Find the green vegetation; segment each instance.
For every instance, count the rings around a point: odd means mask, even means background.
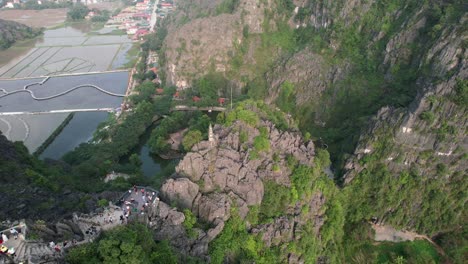
[[[200,142],[203,138],[202,139],[202,134],[200,131],[196,130],[189,130],[184,136],[182,143],[183,146],[185,151],[190,151],[194,145]]]
[[[195,238],[197,234],[193,228],[196,223],[197,223],[197,219],[195,215],[188,209],[184,209],[183,214],[184,212],[185,219],[183,223],[183,225],[185,228],[189,237],[194,238]]]
[[[19,6],[20,9],[26,9],[31,10],[29,9],[36,10],[49,9],[64,8],[68,8],[72,6],[72,2],[61,2],[45,1],[41,1],[41,5],[36,1],[27,1],[20,5]]]
[[[207,139],[208,128],[211,121],[209,117],[201,112],[189,112],[175,111],[162,120],[156,128],[152,131],[149,143],[150,148],[151,146],[151,151],[157,154],[166,154],[171,148],[167,142],[169,134],[177,132],[187,128],[189,129],[189,136],[185,135],[182,144],[183,148],[179,151],[187,151],[186,147],[195,144],[203,139]],[[199,136],[197,132],[190,132],[191,131],[196,131],[201,132]]]
[[[218,15],[223,13],[227,13],[231,14],[235,12],[238,6],[239,6],[240,0],[223,0],[216,8],[216,15]]]
[[[438,234],[434,240],[438,245],[440,245],[445,252],[450,258],[454,263],[465,263],[468,252],[468,247],[466,241],[468,234],[468,230],[466,225],[447,233]]]
[[[258,216],[261,221],[265,221],[267,222],[273,218],[281,215],[285,212],[291,201],[291,192],[289,188],[276,183],[272,181],[264,181],[264,196],[260,207]]]
[[[0,50],[7,49],[16,42],[22,40],[33,38],[41,34],[42,34],[43,29],[39,28],[39,29],[32,28],[16,22],[3,20],[0,19]]]
[[[251,207],[246,219],[250,224],[254,225],[265,223],[271,223],[276,217],[285,216],[297,205],[303,208],[301,218],[310,219],[309,212],[310,200],[321,195],[325,195],[327,202],[322,206],[325,222],[321,229],[321,239],[316,236],[313,225],[309,220],[303,220],[308,223],[301,226],[302,233],[300,239],[267,248],[263,243],[260,236],[249,234],[245,225],[234,210],[223,231],[215,240],[210,243],[210,253],[213,263],[233,262],[240,263],[248,262],[263,263],[281,263],[285,261],[286,255],[280,253],[286,251],[303,257],[306,263],[315,263],[319,256],[326,256],[333,264],[342,258],[336,253],[341,244],[343,233],[344,216],[343,201],[333,181],[323,174],[322,170],[330,164],[328,153],[324,150],[319,150],[313,168],[305,166],[296,166],[297,162],[291,157],[287,158],[294,171],[291,176],[292,183],[290,187],[282,185],[270,180],[264,182],[264,195],[261,205]],[[256,138],[263,138],[266,129],[259,128],[261,135]]]
[[[457,104],[461,106],[467,107],[468,105],[468,80],[464,80],[458,79],[455,88],[455,94],[453,98],[453,101]]]
[[[361,223],[352,226],[348,226],[346,231],[348,235],[344,243],[346,245],[345,250],[345,258],[348,263],[358,264],[363,263],[442,263],[442,260],[433,245],[424,240],[417,240],[413,242],[398,242],[400,243],[385,242],[375,243],[373,240],[373,233],[369,225],[365,223]]]
[[[67,18],[71,20],[81,20],[85,18],[85,17],[89,12],[90,11],[87,6],[84,5],[80,3],[77,3],[73,5],[73,7],[68,11],[67,16]]]
[[[106,10],[102,10],[102,11],[95,9],[91,10],[96,13],[95,14],[91,19],[92,22],[107,22],[109,19],[111,15],[110,11]]]
[[[435,121],[435,115],[430,111],[425,111],[420,114],[420,118],[425,121],[430,125]]]
[[[105,199],[102,199],[98,201],[98,205],[99,207],[103,207],[103,208],[109,205],[109,201]]]
[[[217,264],[225,263],[224,260],[228,257],[231,263],[248,263],[252,262],[259,263],[277,263],[280,259],[280,253],[279,249],[274,247],[268,248],[266,247],[259,237],[253,235],[248,233],[245,223],[239,216],[236,210],[234,208],[231,212],[231,218],[227,221],[223,230],[219,236],[210,243],[210,248],[209,250],[212,263]]]
[[[445,165],[437,166],[438,175],[444,175],[435,179],[429,179],[420,175],[416,166],[409,171],[404,171],[399,175],[392,175],[386,166],[375,160],[366,164],[367,168],[357,175],[353,182],[345,188],[346,197],[354,203],[349,204],[348,221],[355,224],[363,219],[369,219],[374,216],[381,218],[385,216],[386,223],[399,228],[413,228],[421,233],[433,234],[439,230],[445,230],[463,223],[463,216],[457,213],[465,206],[461,197],[465,197],[468,184],[462,178],[461,174],[451,173],[450,181],[445,177],[448,172]]]
[[[286,82],[282,84],[280,94],[277,100],[276,104],[282,111],[287,113],[294,112],[295,106],[296,108],[295,101],[294,86],[292,83]]]
[[[146,227],[142,225],[130,225],[126,226],[121,226],[106,232],[95,242],[82,245],[72,249],[68,253],[66,257],[67,262],[72,264],[91,263],[149,263],[174,264],[178,263],[178,256],[175,254],[167,241],[156,243],[153,239],[152,235]]]
[[[261,152],[262,151],[266,152],[270,150],[270,146],[269,139],[265,137],[262,135],[261,135],[254,138],[254,142],[253,144],[254,148],[257,152]]]

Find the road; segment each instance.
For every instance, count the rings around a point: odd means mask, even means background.
[[[22,115],[26,114],[31,115],[45,114],[62,113],[86,112],[113,112],[117,110],[114,108],[91,108],[89,109],[74,109],[56,110],[44,111],[24,112],[0,112],[0,116],[7,116]]]
[[[209,107],[201,107],[191,106],[181,105],[177,105],[170,111],[207,111],[212,112],[210,111],[221,112],[226,111],[226,108],[222,107],[213,106]]]
[[[157,15],[155,11],[156,11],[157,7],[158,3],[159,5],[159,0],[156,0],[154,4],[153,9],[151,16],[150,25],[150,31],[153,32],[154,32],[155,27],[157,20]]]

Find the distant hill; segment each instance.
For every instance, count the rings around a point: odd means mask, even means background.
[[[14,43],[19,40],[23,40],[25,39],[32,38],[42,33],[42,29],[38,29],[32,28],[22,24],[16,22],[0,19],[0,50],[6,49],[10,47]]]

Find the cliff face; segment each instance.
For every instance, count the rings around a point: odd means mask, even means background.
[[[217,15],[211,12],[210,17],[200,18],[175,30],[167,40],[167,68],[171,82],[182,87],[190,86],[191,81],[211,71],[221,72],[251,96],[276,105],[296,118],[301,128],[323,141],[332,155],[339,182],[344,182],[354,201],[351,218],[356,221],[374,215],[399,227],[410,228],[429,234],[451,229],[450,222],[460,223],[465,215],[460,212],[466,202],[466,194],[463,190],[466,186],[461,175],[466,175],[466,76],[466,5],[461,1],[438,2],[434,1],[320,1],[298,0],[281,2],[271,1],[248,5],[244,0],[232,14]],[[443,212],[447,220],[437,221],[438,212]],[[401,200],[392,200],[386,197],[398,197],[402,191]],[[389,192],[383,191],[388,184],[393,185]],[[279,2],[286,8],[292,3],[294,7],[280,9]],[[377,175],[378,181],[372,181],[371,175]],[[420,192],[415,191],[418,184],[422,186]],[[443,191],[437,190],[436,186],[444,186]],[[442,205],[451,202],[452,208]],[[250,32],[243,32],[244,24]]]
[[[22,24],[16,22],[4,20],[0,19],[0,49],[5,49],[11,46],[14,42],[25,39],[34,37],[41,33],[41,30],[31,28]]]
[[[467,201],[466,196],[467,181],[463,180],[468,168],[466,157],[468,148],[467,129],[468,114],[467,107],[467,55],[463,40],[467,36],[462,27],[455,26],[444,30],[440,37],[428,49],[423,51],[420,57],[422,62],[430,62],[427,70],[430,74],[417,78],[418,94],[407,108],[386,107],[381,109],[368,127],[361,135],[355,152],[346,164],[345,180],[348,190],[360,189],[363,195],[374,195],[378,189],[381,195],[385,195],[389,201],[379,206],[370,206],[374,215],[378,217],[381,221],[431,234],[456,229],[463,224],[466,215],[463,211]],[[406,57],[402,48],[396,48],[394,44],[412,42],[411,30],[415,30],[424,22],[423,18],[412,27],[391,39],[386,49],[385,62],[389,65]],[[388,172],[380,176],[381,183],[372,184],[367,174],[378,173],[382,171]],[[371,203],[359,195],[354,195],[361,203]],[[389,199],[393,196],[399,196],[396,201]],[[393,187],[383,191],[390,183]]]
[[[186,2],[181,3],[182,8],[171,23],[168,36],[165,42],[165,50],[167,82],[181,88],[190,87],[193,81],[210,72],[216,72],[225,73],[229,72],[231,67],[230,63],[238,48],[243,42],[247,34],[253,34],[262,33],[265,14],[274,6],[274,1],[251,1],[241,0],[230,12],[220,13],[219,8],[223,1],[202,1],[197,5],[193,5]],[[192,6],[197,6],[196,10],[189,9]],[[198,8],[206,5],[206,9]]]

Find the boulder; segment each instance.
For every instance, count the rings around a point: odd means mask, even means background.
[[[204,172],[206,171],[207,167],[207,163],[203,161],[203,156],[198,153],[194,152],[192,152],[187,154],[184,158],[178,165],[176,168],[176,173],[187,177],[194,181],[199,181]]]
[[[214,193],[205,196],[205,195],[201,197],[198,203],[198,214],[199,218],[209,222],[213,222],[217,219],[221,219],[225,221],[229,218],[230,214],[230,203],[229,199],[226,194],[218,193]]]
[[[191,208],[193,201],[198,193],[199,189],[199,186],[186,178],[180,178],[176,179],[171,179],[167,180],[161,188],[161,192],[162,198],[171,203],[175,203],[179,206],[183,208]]]

